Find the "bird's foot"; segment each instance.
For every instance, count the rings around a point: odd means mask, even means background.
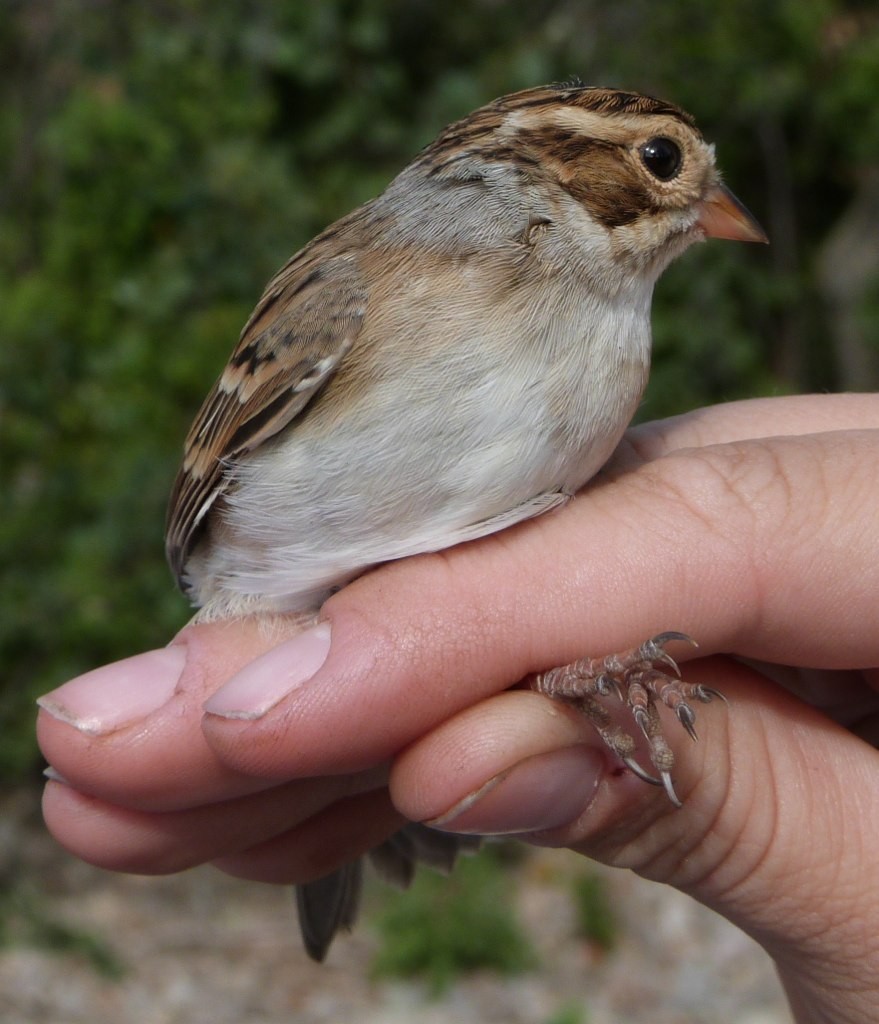
[[[696,739],[695,714],[690,701],[709,702],[715,697],[726,699],[715,689],[683,682],[677,664],[664,648],[671,642],[678,641],[698,646],[688,635],[678,632],[664,632],[635,648],[601,658],[585,659],[538,674],[532,684],[534,690],[575,707],[588,717],[606,744],[634,774],[646,782],[663,787],[674,806],[682,806],[673,786],[671,771],[674,765],[674,755],[664,735],[658,704],[669,708],[692,739]],[[606,704],[607,699],[619,700],[627,707],[647,742],[650,760],[657,775],[645,770],[635,758],[636,743],[634,737],[615,722]]]

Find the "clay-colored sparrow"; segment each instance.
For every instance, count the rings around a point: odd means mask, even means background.
[[[721,182],[713,154],[689,115],[670,103],[614,89],[562,86],[532,89],[501,98],[447,128],[375,198],[325,230],[288,262],[270,282],[192,427],[169,507],[167,553],[180,585],[208,619],[287,611],[313,619],[328,595],[374,564],[469,541],[554,508],[583,486],[611,455],[642,397],[650,360],[650,305],[654,283],[671,261],[696,241],[711,237],[765,242],[761,228]],[[668,679],[652,665],[668,660],[662,649],[669,633],[624,656],[585,662],[538,676],[538,689],[582,707],[611,746],[638,774],[630,736],[610,727],[601,700],[623,696],[647,736],[654,765],[672,800],[671,755],[658,726],[656,700],[671,705],[689,732],[694,718],[686,699],[709,699],[711,692]],[[320,960],[338,928],[353,923],[360,872],[354,865],[300,889],[300,913],[308,951]],[[397,837],[375,854],[391,874],[405,878],[413,855],[446,864],[454,854],[451,838],[418,826]]]

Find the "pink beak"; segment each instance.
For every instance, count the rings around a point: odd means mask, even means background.
[[[767,235],[754,217],[729,189],[719,183],[712,186],[697,206],[699,213],[697,224],[704,232],[706,237],[752,242],[769,243]]]

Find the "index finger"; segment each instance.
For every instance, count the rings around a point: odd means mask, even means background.
[[[383,567],[348,586],[326,604],[322,614],[333,636],[325,663],[312,677],[284,694],[275,685],[279,672],[297,658],[298,638],[259,658],[210,701],[204,735],[223,762],[253,775],[289,775],[358,770],[392,755],[452,715],[533,672],[582,657],[631,647],[662,630],[678,629],[699,639],[702,653],[727,652],[780,663],[830,668],[867,667],[879,662],[877,631],[871,614],[879,588],[879,568],[874,557],[874,516],[879,486],[870,468],[879,456],[879,431],[865,430],[756,440],[678,451],[596,484],[558,512],[476,543]],[[265,685],[274,699],[255,710],[241,706]]]
[[[879,429],[879,396],[868,393],[801,395],[742,400],[698,409],[676,416],[649,422],[631,428],[609,464],[612,468],[655,459],[676,450],[769,437],[790,436],[845,430]]]

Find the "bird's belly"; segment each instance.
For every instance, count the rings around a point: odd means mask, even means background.
[[[588,364],[549,374],[541,366],[502,365],[480,370],[470,359],[449,366],[447,358],[440,367],[421,364],[404,389],[398,380],[375,385],[368,396],[340,420],[322,416],[320,406],[285,434],[261,447],[237,467],[216,528],[223,531],[223,562],[200,567],[196,557],[191,567],[200,604],[227,595],[233,609],[240,598],[256,609],[297,610],[316,608],[330,592],[373,564],[446,547],[535,514],[543,507],[533,499],[554,492],[571,493],[598,470],[614,448],[632,413],[631,380],[590,379]]]

